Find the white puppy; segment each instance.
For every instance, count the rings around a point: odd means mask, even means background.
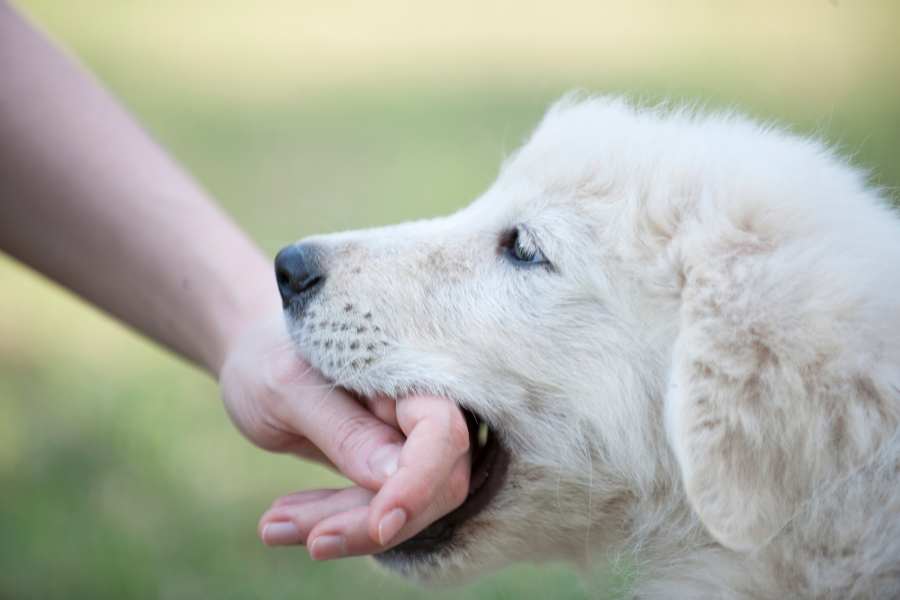
[[[360,393],[399,396],[418,390],[450,396],[467,410],[473,431],[486,422],[491,432],[475,444],[470,497],[460,509],[378,558],[393,569],[421,579],[467,577],[513,561],[563,558],[581,563],[623,557],[636,580],[634,594],[642,598],[900,598],[900,220],[862,176],[820,144],[730,114],[702,116],[685,109],[640,109],[618,99],[569,99],[552,108],[527,144],[505,163],[495,184],[468,208],[446,218],[309,239],[282,254],[279,271],[291,331],[301,352],[329,378]]]

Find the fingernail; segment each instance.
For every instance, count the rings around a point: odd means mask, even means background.
[[[379,541],[382,546],[387,545],[399,532],[406,523],[407,519],[406,513],[403,509],[397,508],[391,511],[380,520],[378,528]]]
[[[310,556],[315,560],[326,560],[338,558],[346,555],[346,544],[344,536],[330,535],[322,535],[313,540],[309,548]]]
[[[368,462],[369,467],[375,475],[385,479],[389,478],[397,471],[400,453],[402,447],[397,444],[390,444],[377,449],[371,456]]]
[[[263,542],[268,545],[280,545],[295,544],[300,541],[300,533],[298,528],[291,522],[277,522],[271,523],[264,526],[262,533]]]

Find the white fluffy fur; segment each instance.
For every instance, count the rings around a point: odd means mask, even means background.
[[[900,221],[863,177],[819,143],[730,114],[703,115],[683,108],[636,108],[620,99],[565,99],[551,109],[528,143],[505,163],[495,184],[471,206],[447,218],[313,238],[323,249],[329,278],[309,312],[290,321],[299,347],[323,373],[355,391],[401,395],[417,389],[447,394],[489,419],[513,454],[508,481],[491,506],[459,530],[450,548],[437,557],[406,566],[411,574],[423,578],[466,576],[516,560],[568,559],[582,564],[619,558],[635,576],[634,595],[641,598],[891,598],[900,596],[900,277]],[[505,231],[525,224],[554,268],[520,268],[497,250]]]

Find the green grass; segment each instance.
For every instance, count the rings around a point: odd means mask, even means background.
[[[517,14],[511,4],[449,9],[386,3],[350,6],[339,3],[99,2],[64,3],[47,0],[21,3],[42,24],[72,47],[154,133],[214,194],[268,252],[313,232],[370,226],[446,212],[466,204],[489,184],[501,159],[519,144],[548,102],[570,88],[622,92],[651,101],[665,97],[699,100],[712,107],[733,107],[816,134],[841,147],[888,189],[900,186],[900,44],[894,30],[900,14],[896,3],[755,3],[726,11],[718,4],[695,2],[678,12],[653,3],[635,3],[635,9],[568,2]],[[521,565],[457,590],[424,591],[377,572],[362,559],[314,565],[301,549],[266,550],[255,538],[256,518],[274,496],[307,486],[335,483],[337,477],[293,459],[265,454],[247,445],[227,422],[212,382],[8,260],[0,260],[0,598],[528,598],[606,597],[611,582],[601,576],[588,592],[567,567]]]

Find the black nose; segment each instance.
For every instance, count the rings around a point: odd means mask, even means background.
[[[285,309],[290,303],[299,304],[301,308],[320,290],[325,279],[325,273],[321,265],[320,251],[313,244],[295,244],[282,249],[275,258],[275,270],[278,287]]]

